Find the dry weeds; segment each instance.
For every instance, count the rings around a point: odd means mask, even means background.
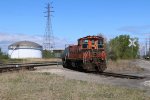
[[[11,60],[13,59],[9,60],[7,60],[3,63],[36,63],[49,62],[59,62],[63,61],[59,58],[55,58],[43,59],[39,59],[33,58],[35,59],[29,58],[27,59],[15,59]]]
[[[129,89],[125,88],[117,87],[106,85],[102,85],[94,83],[90,83],[82,81],[70,80],[68,80],[63,77],[58,76],[48,73],[38,73],[24,72],[21,72],[17,73],[5,73],[0,75],[0,100],[150,100],[150,97],[146,96],[144,91],[135,89]]]
[[[25,59],[24,58],[23,63],[27,63],[38,62],[54,62],[52,61],[56,62],[60,62],[62,60],[59,58],[51,58],[47,59]]]
[[[112,72],[133,72],[131,73],[137,72],[141,72],[145,70],[143,68],[139,68],[141,67],[134,64],[136,63],[132,63],[135,61],[129,60],[119,60],[115,62],[116,61],[113,61],[109,60],[107,64],[107,68],[108,66],[107,71]]]

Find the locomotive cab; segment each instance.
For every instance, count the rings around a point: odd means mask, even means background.
[[[87,36],[89,37],[81,38],[78,40],[78,47],[79,45],[81,49],[104,49],[104,39],[101,37],[94,36],[96,37],[92,36]]]

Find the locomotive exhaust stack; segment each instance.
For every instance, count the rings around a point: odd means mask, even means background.
[[[106,63],[106,55],[105,51],[104,38],[100,36],[88,36],[86,37],[85,37],[78,39],[78,45],[71,45],[65,48],[64,52],[62,56],[63,65],[64,67],[68,67],[69,68],[74,67],[86,70],[87,71],[97,71],[102,72],[107,68]]]

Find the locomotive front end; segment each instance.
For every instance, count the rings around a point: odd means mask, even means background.
[[[80,46],[81,46],[83,53],[83,59],[84,69],[88,70],[89,71],[93,71],[98,70],[96,71],[102,72],[107,68],[106,63],[106,55],[105,50],[104,39],[103,37],[95,36],[87,36],[87,37],[79,39],[78,41]]]

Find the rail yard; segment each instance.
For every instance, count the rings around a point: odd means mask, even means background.
[[[150,1],[146,0],[140,0],[136,1],[130,0],[113,0],[109,1],[103,0],[57,0],[53,3],[53,1],[49,0],[2,0],[0,4],[0,10],[1,14],[0,19],[0,91],[0,100],[150,100],[150,24],[149,17]],[[44,8],[44,4],[46,3]],[[45,18],[45,20],[41,19]]]
[[[10,64],[12,63],[6,64],[1,64],[0,67],[0,71],[1,73],[6,72],[16,71],[23,70],[27,70],[31,71],[36,70],[37,67],[41,67],[42,68],[44,66],[51,66],[55,65],[55,66],[59,67],[59,65],[62,65],[62,62],[43,62],[39,63],[35,62],[37,63],[16,63]],[[92,72],[93,74],[97,74],[110,77],[122,78],[133,79],[143,79],[147,77],[142,76],[128,75],[115,73],[105,72],[100,73],[96,72]],[[80,70],[76,69],[79,71],[82,71]],[[74,70],[73,68],[72,70]],[[82,72],[84,72],[83,70]]]
[[[103,83],[114,85],[124,86],[126,87],[141,88],[148,89],[149,91],[150,87],[145,86],[144,83],[145,81],[149,81],[150,79],[149,69],[147,65],[147,67],[144,71],[139,73],[140,72],[134,73],[132,71],[130,72],[123,73],[117,72],[118,73],[114,72],[109,72],[106,70],[105,72],[101,73],[85,72],[77,70],[73,69],[75,70],[71,69],[63,68],[62,65],[57,65],[59,66],[53,65],[54,66],[50,66],[38,67],[36,68],[35,72],[46,73],[44,72],[49,73],[51,73],[56,74],[62,76],[64,76],[69,79],[74,79],[79,80],[92,82],[97,83],[101,83],[105,84]],[[135,62],[138,64],[140,63],[138,62],[149,63],[142,60],[139,60]],[[142,65],[141,67],[143,67]]]
[[[33,71],[38,72],[38,71],[45,72],[52,72],[48,70],[58,70],[72,72],[82,73],[90,75],[102,76],[103,78],[103,76],[107,78],[107,77],[110,78],[110,77],[115,78],[125,79],[138,80],[145,80],[150,79],[150,75],[148,74],[149,68],[146,67],[145,72],[147,73],[141,72],[140,74],[136,73],[128,72],[129,73],[112,72],[108,72],[107,70],[104,72],[98,73],[100,72],[87,72],[83,70],[80,70],[76,68],[63,68],[62,66],[62,62],[58,61],[60,62],[53,61],[47,62],[49,61],[45,61],[43,62],[26,63],[15,63],[1,64],[0,67],[0,73],[10,72],[17,71],[28,71],[35,72]],[[140,60],[140,62],[142,61],[143,63],[143,60]],[[69,74],[68,76],[70,76]]]

